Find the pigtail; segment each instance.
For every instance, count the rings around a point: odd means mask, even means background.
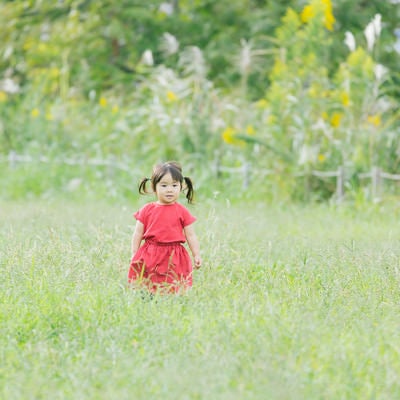
[[[194,192],[193,184],[190,178],[188,177],[184,177],[184,180],[186,184],[187,190],[186,197],[189,203],[191,203],[193,202]]]
[[[157,164],[153,169],[153,173],[151,178],[144,178],[140,181],[139,186],[139,194],[145,194],[156,193],[156,187],[157,185],[165,174],[170,173],[173,180],[180,183],[182,191],[186,192],[186,198],[189,203],[193,203],[194,194],[194,190],[192,180],[188,177],[183,177],[182,173],[182,169],[179,163],[174,161],[170,161],[163,164]],[[151,189],[153,190],[148,190],[147,185],[147,181],[151,181]]]
[[[151,180],[150,179],[145,177],[146,178],[143,178],[139,184],[139,193],[142,194],[148,194],[148,192],[146,186],[147,181]]]

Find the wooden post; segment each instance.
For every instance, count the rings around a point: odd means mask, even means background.
[[[17,156],[15,151],[13,150],[11,150],[8,157],[9,165],[10,168],[13,169],[16,167],[17,160]]]
[[[379,167],[373,166],[375,167],[372,167],[371,177],[372,181],[372,201],[379,200],[380,196],[381,188],[381,172]]]
[[[115,175],[115,168],[116,162],[117,164],[116,158],[113,154],[112,157],[111,155],[108,161],[107,159],[107,171],[108,177],[112,180],[114,179]]]
[[[337,172],[336,189],[337,202],[340,203],[341,203],[344,197],[344,170],[343,166],[340,166]]]
[[[243,165],[243,188],[246,189],[249,187],[250,181],[250,167],[249,163],[245,162]]]
[[[310,171],[309,167],[307,165],[306,168],[304,170],[304,199],[305,201],[309,201],[311,196],[310,197],[311,189],[311,178],[313,174],[313,171]]]

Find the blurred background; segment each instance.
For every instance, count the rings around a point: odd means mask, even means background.
[[[173,0],[169,1],[43,0],[11,1],[0,0],[0,198],[7,200],[59,197],[119,200],[137,197],[137,181],[151,174],[151,167],[159,161],[176,160],[182,163],[185,175],[192,177],[200,197],[223,197],[272,201],[359,201],[399,195],[400,127],[400,0],[283,0]]]

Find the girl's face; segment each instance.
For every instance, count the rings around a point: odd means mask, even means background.
[[[156,185],[156,194],[158,199],[158,203],[163,204],[172,204],[176,202],[179,196],[181,190],[181,186],[180,182],[173,179],[170,173],[168,173],[162,177],[160,181]]]

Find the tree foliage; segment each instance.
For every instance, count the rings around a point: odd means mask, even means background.
[[[193,0],[155,1],[27,0],[23,1],[0,1],[0,27],[3,40],[0,45],[0,152],[18,151],[94,155],[115,155],[134,154],[139,160],[174,158],[233,164],[252,160],[261,168],[293,172],[314,167],[329,169],[345,164],[354,172],[379,164],[393,171],[399,163],[399,127],[396,103],[400,97],[400,66],[395,48],[399,6],[392,1],[328,0],[288,0],[277,2],[265,0]],[[381,22],[379,34],[375,31],[373,47],[367,40],[366,29],[379,16]],[[355,49],[349,49],[343,41],[350,36],[355,40]]]
[[[155,65],[176,66],[176,49],[166,48],[166,34],[172,35],[182,48],[195,45],[202,50],[209,65],[208,77],[222,87],[230,87],[240,81],[240,74],[234,60],[241,47],[241,40],[251,41],[254,48],[265,51],[273,47],[271,40],[288,6],[299,12],[306,2],[298,0],[276,2],[249,0],[192,1],[182,0],[169,3],[161,1],[128,1],[112,2],[108,0],[93,1],[87,0],[73,0],[53,1],[31,0],[15,2],[2,1],[1,8],[2,51],[1,68],[23,85],[40,72],[46,74],[51,67],[56,68],[68,75],[67,80],[84,91],[107,89],[118,84],[131,86],[143,79],[144,69],[142,55],[147,50],[151,50]],[[336,52],[343,54],[345,50],[341,44],[345,30],[353,30],[361,42],[363,29],[375,13],[382,14],[385,22],[382,41],[390,46],[393,42],[398,16],[397,8],[388,1],[375,0],[368,2],[349,0],[339,0],[334,3],[335,21],[335,51],[328,59],[333,69],[340,58]],[[259,95],[260,83],[267,85],[266,72],[269,68],[268,58],[262,68],[249,71],[250,94]],[[380,60],[385,61],[393,68],[398,65],[393,58],[393,50],[387,50],[378,55]]]

